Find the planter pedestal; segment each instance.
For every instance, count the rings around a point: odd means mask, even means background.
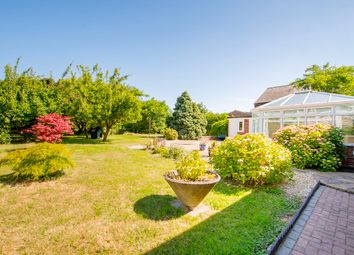
[[[217,174],[215,172],[216,178],[212,180],[203,182],[188,182],[180,180],[173,179],[166,175],[164,177],[167,182],[171,187],[174,191],[178,198],[185,207],[190,211],[197,207],[214,186],[220,181],[220,176]]]

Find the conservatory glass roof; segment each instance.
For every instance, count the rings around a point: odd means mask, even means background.
[[[338,94],[327,93],[323,92],[311,91],[300,91],[275,100],[263,105],[257,108],[261,109],[286,106],[288,107],[291,106],[299,106],[304,105],[302,106],[317,104],[334,103],[338,102],[351,101],[354,103],[354,96],[350,96]]]

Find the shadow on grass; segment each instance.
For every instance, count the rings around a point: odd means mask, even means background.
[[[158,221],[162,221],[177,218],[183,215],[184,213],[182,209],[175,208],[171,204],[172,200],[173,202],[177,198],[170,195],[151,195],[143,198],[137,201],[134,205],[134,211],[139,214],[146,218]]]
[[[34,182],[41,182],[54,180],[64,175],[65,174],[64,171],[57,171],[53,173],[52,173],[45,178],[44,178],[37,180],[32,180],[31,177],[27,176],[28,177],[19,177],[14,175],[14,173],[4,174],[5,175],[0,175],[0,183],[7,185],[14,186],[18,184],[28,184]]]
[[[83,136],[67,136],[69,137],[64,137],[62,143],[65,144],[105,144],[110,142],[104,142],[100,139],[93,139],[87,138]]]
[[[253,254],[265,254],[267,248],[273,241],[286,223],[280,220],[283,215],[288,212],[294,213],[293,207],[289,205],[291,202],[285,199],[284,195],[269,193],[262,191],[255,190],[223,210],[211,216],[206,220],[155,248],[145,253],[149,255],[154,254]]]

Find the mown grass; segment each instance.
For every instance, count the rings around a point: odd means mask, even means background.
[[[297,201],[287,199],[282,191],[274,188],[251,189],[234,187],[222,182],[208,195],[204,202],[214,210],[210,213],[193,217],[171,206],[170,202],[175,200],[175,195],[161,175],[174,167],[173,161],[153,155],[145,151],[128,149],[129,145],[146,143],[148,138],[132,135],[117,135],[111,137],[110,142],[104,143],[76,137],[64,139],[76,164],[76,168],[67,171],[65,175],[55,180],[44,182],[10,184],[1,178],[11,172],[3,166],[0,170],[0,254],[264,254],[267,247],[281,230],[285,223],[282,219],[294,213],[298,205]],[[10,150],[29,146],[30,145],[0,145],[0,157]]]

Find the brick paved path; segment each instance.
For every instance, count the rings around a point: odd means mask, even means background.
[[[354,194],[341,191],[321,185],[314,194],[305,208],[275,253],[279,255],[285,255],[289,254],[298,255],[313,255],[311,254],[326,255],[330,254],[337,255],[354,255]]]

